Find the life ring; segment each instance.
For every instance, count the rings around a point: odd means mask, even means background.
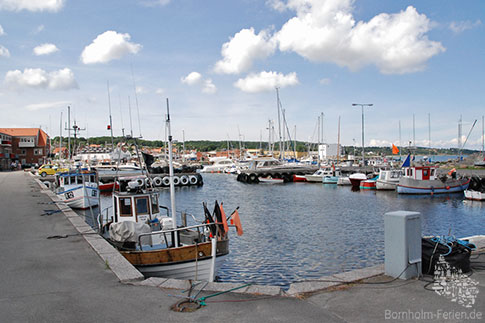
[[[187,175],[183,175],[180,177],[180,181],[181,185],[185,186],[189,184],[189,179]]]
[[[162,181],[162,185],[165,186],[169,186],[170,182],[170,178],[168,176],[164,176],[166,177],[163,177]]]
[[[197,176],[191,175],[189,177],[189,181],[190,185],[195,185],[198,183],[198,179]]]
[[[161,186],[162,184],[162,180],[161,178],[157,176],[158,177],[154,177],[153,180],[153,184],[156,186]]]
[[[46,181],[41,182],[48,188],[50,188],[50,182]]]
[[[174,185],[179,185],[180,183],[180,178],[177,176],[173,176],[173,181]]]

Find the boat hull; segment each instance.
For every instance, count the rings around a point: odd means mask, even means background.
[[[362,182],[361,180],[359,187],[360,189],[375,190],[376,188],[376,181],[374,180],[363,180]]]
[[[393,181],[386,180],[382,180],[378,179],[376,182],[376,189],[379,190],[396,190],[396,188],[399,182],[399,180]]]
[[[306,175],[305,177],[307,182],[318,183],[322,183],[322,180],[323,176],[319,175]]]
[[[181,279],[185,279],[210,280],[210,271],[212,258],[211,255],[211,242],[205,242],[197,245],[190,245],[177,248],[167,248],[155,250],[139,251],[141,250],[131,251],[120,251],[121,254],[146,277],[161,277]],[[215,273],[222,264],[225,256],[229,253],[229,240],[221,240],[217,242],[217,252]]]
[[[337,180],[337,185],[351,185],[351,183],[348,177],[339,177],[338,182]]]
[[[82,209],[86,209],[90,207],[97,206],[99,202],[98,196],[99,192],[97,188],[86,186],[84,191],[82,186],[75,188],[64,191],[56,192],[57,196],[71,208]]]
[[[399,194],[441,194],[461,192],[467,189],[471,179],[452,180],[448,180],[444,182],[440,180],[417,180],[409,178],[401,178],[398,185],[396,189]]]
[[[305,176],[303,175],[293,175],[293,182],[305,182],[307,181]]]
[[[259,183],[264,184],[280,184],[284,183],[284,179],[276,178],[270,178],[260,177],[259,179]]]
[[[322,183],[325,184],[337,184],[339,179],[339,177],[335,176],[325,176],[324,178],[323,176]]]

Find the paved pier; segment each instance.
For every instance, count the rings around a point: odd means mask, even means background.
[[[146,280],[142,282],[121,283],[119,278],[86,240],[93,239],[92,235],[81,236],[63,212],[48,214],[58,208],[27,172],[0,172],[0,322],[333,322],[392,322],[399,315],[399,322],[421,321],[415,317],[424,312],[442,316],[423,321],[442,322],[461,322],[465,319],[444,319],[444,315],[458,315],[453,313],[481,314],[482,321],[485,313],[485,279],[483,271],[475,271],[471,277],[478,291],[472,307],[466,308],[446,297],[425,289],[426,282],[415,280],[403,281],[399,280],[384,284],[364,284],[340,285],[326,281],[293,284],[284,296],[267,296],[230,293],[207,299],[207,306],[191,313],[175,313],[168,308],[180,299],[171,296],[182,294],[180,290],[158,287],[157,280]],[[327,277],[321,280],[342,281],[374,275],[378,267]],[[370,282],[388,282],[391,278],[381,275],[364,280]],[[485,266],[485,255],[473,260],[476,266]],[[55,235],[70,235],[62,239],[46,239]],[[206,292],[199,296],[209,295],[214,292]]]

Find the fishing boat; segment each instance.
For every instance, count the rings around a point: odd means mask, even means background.
[[[481,201],[485,201],[485,179],[483,179],[476,175],[475,175],[471,177],[470,182],[468,189],[464,191],[465,198],[471,200]]]
[[[464,195],[466,199],[470,200],[481,201],[485,201],[485,192],[479,191],[471,190],[467,189],[469,190],[464,190]]]
[[[437,194],[462,192],[468,188],[470,181],[470,179],[466,177],[456,178],[456,172],[451,172],[448,176],[445,174],[440,177],[437,176],[437,166],[415,166],[411,167],[404,167],[403,170],[404,171],[403,175],[400,179],[396,189],[399,194]]]
[[[57,196],[69,206],[73,208],[84,209],[99,205],[99,190],[95,172],[80,170],[56,173],[55,184],[55,192]]]
[[[400,178],[401,178],[403,173],[402,170],[398,170],[394,169],[389,170],[389,169],[385,170],[381,169],[378,178],[376,182],[376,189],[379,190],[395,190]]]
[[[367,175],[363,173],[354,173],[349,176],[349,180],[353,188],[359,188],[360,186],[360,182],[364,180],[367,180]]]
[[[227,219],[222,204],[215,203],[213,214],[208,210],[207,205],[203,203],[204,220],[197,220],[195,216],[191,216],[194,225],[188,225],[186,212],[181,214],[181,227],[177,223],[177,215],[175,207],[175,191],[172,152],[172,139],[170,127],[170,118],[167,99],[167,115],[169,158],[170,196],[171,207],[160,206],[158,202],[158,191],[153,188],[152,181],[148,176],[139,176],[119,178],[119,190],[114,192],[112,198],[112,216],[108,213],[109,208],[99,216],[99,226],[104,237],[132,264],[146,277],[159,277],[213,281],[218,269],[229,252],[229,227],[235,225],[238,235],[243,234],[238,212],[238,207]],[[166,214],[162,215],[160,210],[165,210]],[[231,219],[231,226],[226,222]]]

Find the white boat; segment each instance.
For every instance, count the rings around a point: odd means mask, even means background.
[[[270,176],[266,177],[259,177],[258,179],[260,183],[265,184],[279,184],[284,183],[284,179],[280,178],[273,178]]]
[[[485,201],[485,192],[480,191],[470,190],[469,189],[464,191],[465,198],[471,200],[481,201]]]
[[[403,173],[402,170],[384,170],[380,169],[379,176],[376,182],[376,189],[379,190],[395,190]]]
[[[56,195],[69,206],[73,208],[84,209],[99,205],[99,191],[95,172],[91,172],[78,170],[76,171],[65,172],[56,174],[55,185],[56,186],[55,191]]]
[[[341,186],[348,185],[352,185],[350,181],[349,177],[345,176],[342,176],[338,178],[337,185],[343,185]]]
[[[310,175],[305,175],[307,182],[317,182],[322,183],[325,176],[336,176],[336,172],[334,171],[332,167],[328,166],[330,167],[326,167],[318,169],[314,174]],[[340,171],[337,172],[340,174]]]
[[[322,181],[323,184],[338,184],[338,181],[342,174],[339,168],[331,168],[332,172],[329,174],[323,176]]]
[[[232,167],[235,166],[234,162],[230,159],[225,157],[221,157],[221,158],[214,159],[214,160],[213,164],[209,165],[205,165],[200,171],[202,173],[219,173],[224,172],[224,170]]]

